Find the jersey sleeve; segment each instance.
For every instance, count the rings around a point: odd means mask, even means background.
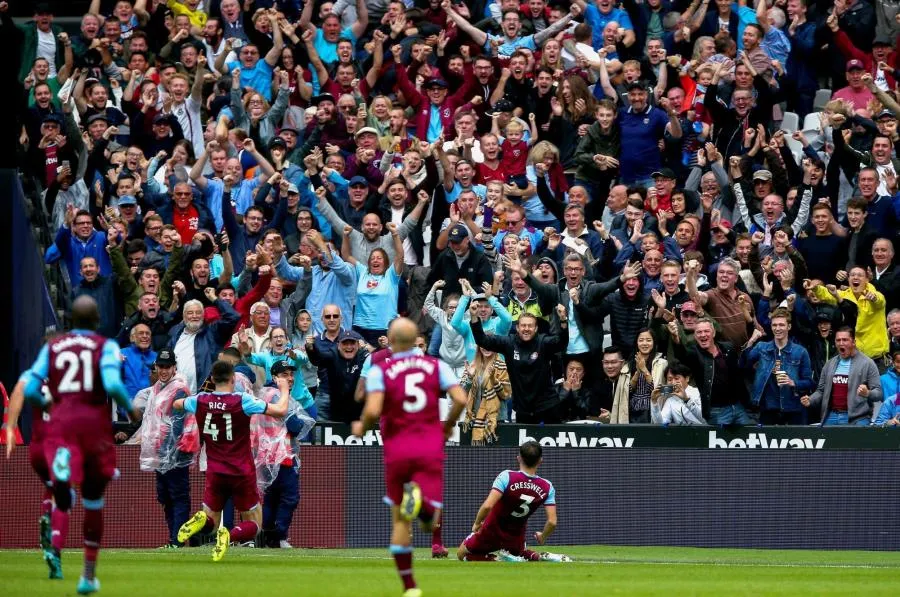
[[[547,506],[555,505],[555,488],[552,483],[548,482],[549,486],[548,496],[543,504]]]
[[[372,356],[370,353],[364,360],[361,371],[360,375],[362,379],[368,379],[368,376],[371,369],[372,363]]]
[[[458,379],[448,364],[441,360],[439,363],[440,386],[442,391],[446,391],[450,388],[459,384],[459,380]]]
[[[196,395],[188,397],[184,399],[183,407],[185,412],[192,413],[197,413],[197,404],[198,400]]]
[[[41,349],[38,355],[30,369],[30,373],[41,382],[49,376],[49,346],[45,344]]]
[[[383,392],[385,388],[384,384],[383,373],[380,367],[372,367],[369,372],[366,378],[366,392]]]
[[[250,415],[266,413],[267,403],[250,394],[243,393],[241,394],[242,402],[242,408],[245,414]]]
[[[117,342],[113,340],[107,339],[103,346],[100,363],[101,370],[108,368],[113,368],[120,371],[122,362],[120,354],[120,348]]]
[[[103,344],[100,361],[100,367],[102,382],[104,387],[107,392],[116,402],[120,406],[124,408],[130,408],[130,395],[122,380],[122,361],[119,346],[116,341],[107,339]]]
[[[491,488],[500,492],[504,494],[509,485],[509,471],[505,470],[500,473],[496,478]]]

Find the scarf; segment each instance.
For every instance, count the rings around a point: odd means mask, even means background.
[[[497,440],[496,429],[501,400],[507,400],[511,398],[511,389],[508,372],[504,361],[500,357],[495,357],[494,361],[482,375],[471,376],[467,370],[462,376],[461,385],[467,391],[468,399],[466,409],[466,417],[463,427],[463,431],[472,431],[472,445],[484,445],[493,443]]]
[[[625,364],[622,369],[614,387],[614,399],[609,422],[612,424],[629,424],[630,380],[631,378],[629,364]],[[663,373],[667,365],[667,361],[661,354],[657,354],[652,363],[650,369],[654,387],[659,387],[663,382]]]

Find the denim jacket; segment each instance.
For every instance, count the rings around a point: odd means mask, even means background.
[[[794,387],[778,386],[778,398],[779,410],[786,412],[797,412],[802,410],[800,396],[808,394],[814,390],[815,386],[813,380],[810,357],[806,349],[790,340],[780,352],[781,368],[795,383]],[[761,408],[765,406],[764,394],[767,390],[769,380],[775,369],[775,363],[779,356],[779,352],[773,341],[758,343],[741,354],[740,361],[741,368],[755,366],[755,372],[751,395],[751,403]]]

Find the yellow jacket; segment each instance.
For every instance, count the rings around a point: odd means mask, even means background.
[[[862,295],[857,298],[850,289],[841,290],[837,292],[841,299],[850,301],[857,305],[858,313],[855,331],[857,348],[868,357],[875,359],[887,353],[889,349],[889,342],[886,324],[886,298],[869,282]],[[836,305],[837,301],[827,290],[823,285],[814,287],[814,293],[819,300],[830,305]],[[865,298],[865,294],[871,293],[876,297],[871,301]]]
[[[176,16],[184,15],[189,17],[192,26],[202,28],[205,26],[208,16],[205,12],[198,7],[198,10],[193,11],[187,6],[175,0],[167,0],[166,5]]]

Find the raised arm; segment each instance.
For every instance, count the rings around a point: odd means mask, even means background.
[[[368,10],[366,0],[357,0],[356,4],[357,12],[357,21],[351,26],[351,31],[356,39],[359,39],[363,34],[368,26],[369,20]]]
[[[275,67],[280,59],[282,51],[284,47],[283,36],[281,29],[277,21],[277,19],[273,14],[269,13],[268,18],[271,26],[273,38],[273,46],[266,55],[264,59],[267,64],[272,67]]]
[[[476,28],[466,19],[453,9],[450,0],[443,0],[442,5],[447,15],[457,26],[460,29],[469,35],[472,40],[479,46],[484,46],[488,39],[487,33]]]
[[[204,74],[207,72],[205,68],[207,61],[205,56],[202,52],[198,57],[195,77],[190,96],[192,100],[198,104],[202,103],[202,93],[204,82]]]
[[[392,237],[395,255],[393,263],[393,267],[398,276],[402,274],[404,263],[403,257],[404,253],[403,248],[403,241],[400,235],[397,225],[392,222],[388,222],[387,227]]]

